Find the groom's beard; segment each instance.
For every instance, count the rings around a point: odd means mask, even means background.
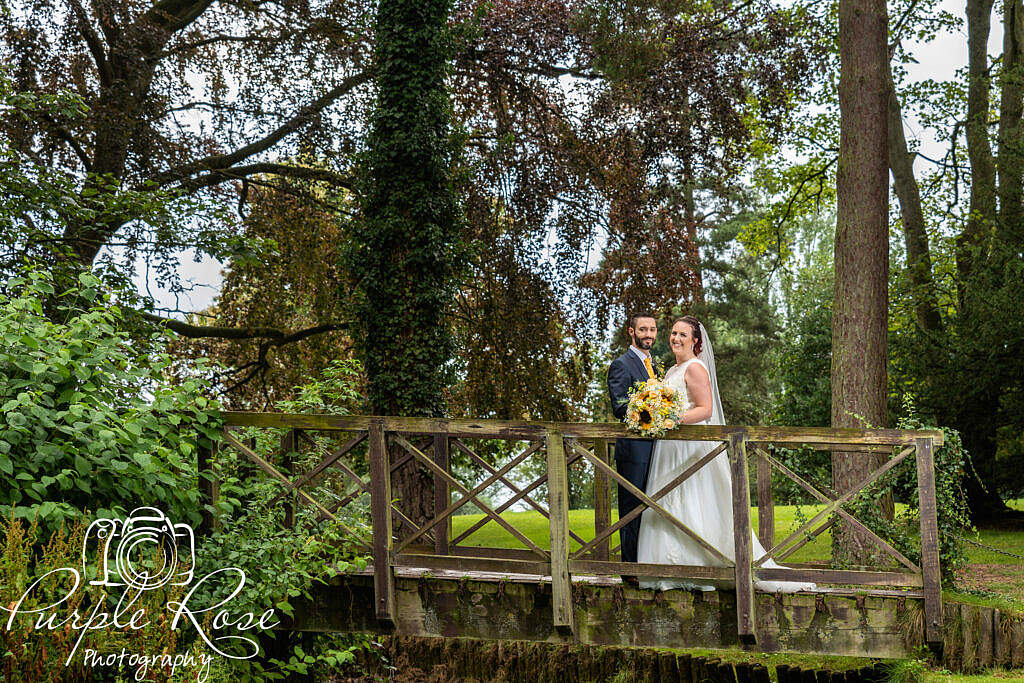
[[[653,345],[655,339],[638,339],[634,338],[634,345],[641,350],[648,351]]]

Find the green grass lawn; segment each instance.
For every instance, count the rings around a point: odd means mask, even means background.
[[[504,512],[502,517],[538,545],[546,549],[550,547],[548,520],[538,512],[532,510],[521,512]],[[775,537],[777,542],[787,537],[803,522],[822,510],[822,505],[775,506]],[[522,543],[491,519],[463,541],[461,545],[507,548],[523,548]],[[1024,533],[1011,531],[981,530],[977,539],[981,543],[1024,556]],[[831,534],[827,530],[788,559],[797,562],[830,559]],[[586,541],[594,538],[594,513],[589,508],[569,511],[570,529]],[[1020,561],[994,552],[968,545],[967,551],[970,564],[1015,565],[1020,567]],[[455,515],[452,519],[452,538],[456,537],[485,516],[481,514]],[[752,526],[757,529],[758,511],[752,508]],[[1024,508],[1024,499],[1010,502],[1016,507]],[[612,521],[617,521],[617,511],[612,511]],[[581,546],[573,539],[572,548],[577,549]],[[617,533],[613,537],[613,546],[618,544]]]
[[[538,545],[546,549],[550,547],[548,520],[539,513],[533,510],[522,512],[505,512],[502,517]],[[804,521],[812,517],[823,508],[819,505],[775,506],[775,534],[777,543],[787,537]],[[460,544],[507,548],[520,548],[525,547],[507,531],[491,520],[464,540]],[[832,535],[826,531],[791,556],[792,561],[828,560]],[[588,509],[570,510],[570,529],[586,541],[592,540],[594,536],[594,512]],[[472,526],[484,516],[480,514],[453,517],[452,529],[454,538]],[[755,529],[758,523],[757,508],[752,510],[752,523]],[[581,545],[573,539],[570,546],[577,550]],[[612,523],[618,520],[617,511],[612,511]],[[617,532],[613,537],[612,547],[618,544]]]

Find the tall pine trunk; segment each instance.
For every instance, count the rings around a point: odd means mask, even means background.
[[[832,391],[832,426],[837,427],[861,426],[864,421],[877,428],[886,424],[887,350],[887,293],[889,269],[888,232],[888,91],[887,13],[885,0],[840,0],[839,23],[841,69],[839,87],[841,122],[840,152],[837,179],[838,208],[835,242],[835,283],[833,308]],[[878,457],[861,454],[834,453],[832,459],[835,491],[844,493],[878,464]],[[863,564],[871,556],[871,542],[841,522],[833,535],[834,559],[837,563]]]

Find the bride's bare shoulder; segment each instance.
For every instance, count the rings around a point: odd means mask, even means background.
[[[695,358],[686,363],[685,377],[688,382],[697,381],[710,382],[710,375],[704,363],[699,358]]]

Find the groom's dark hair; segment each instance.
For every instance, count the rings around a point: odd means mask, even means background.
[[[637,311],[630,316],[628,320],[628,328],[636,329],[636,320],[640,318],[650,318],[656,321],[656,317],[653,313],[646,311]]]

